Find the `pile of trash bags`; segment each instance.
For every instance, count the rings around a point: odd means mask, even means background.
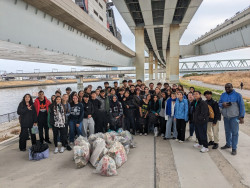
[[[117,175],[117,168],[121,167],[127,160],[127,156],[130,151],[130,149],[135,147],[132,136],[129,131],[124,131],[120,128],[118,132],[113,132],[115,131],[104,133],[99,133],[93,134],[89,136],[88,140],[81,136],[78,137],[75,141],[75,145],[73,149],[74,153],[74,160],[77,168],[81,168],[87,165],[88,161],[91,163],[94,168],[96,168],[95,173],[105,176],[112,176]]]

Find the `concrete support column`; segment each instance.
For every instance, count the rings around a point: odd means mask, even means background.
[[[169,62],[170,78],[170,82],[173,83],[178,83],[179,81],[179,57],[180,53],[179,38],[180,40],[179,31],[180,29],[179,25],[171,25],[170,28],[170,51]]]
[[[79,76],[77,80],[77,89],[79,90],[83,89],[83,76]]]
[[[166,79],[169,83],[170,81],[170,65],[169,61],[170,51],[168,48],[166,51]]]
[[[135,28],[135,48],[136,54],[135,59],[136,75],[136,79],[141,79],[143,83],[145,81],[144,78],[145,73],[144,66],[145,61],[144,50],[144,28],[142,27],[139,27]]]
[[[119,86],[121,86],[125,76],[124,74],[120,74],[118,75],[119,77]]]
[[[149,51],[149,80],[152,80],[153,78],[153,51]]]
[[[155,80],[159,79],[158,78],[158,60],[159,59],[155,58]]]

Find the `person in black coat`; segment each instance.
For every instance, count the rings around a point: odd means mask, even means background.
[[[31,135],[31,139],[32,145],[36,144],[36,135],[31,133],[31,129],[33,126],[33,125],[37,126],[37,114],[35,108],[33,104],[32,98],[30,94],[25,94],[22,101],[19,105],[17,110],[17,114],[20,115],[20,121],[21,129],[19,143],[19,147],[20,151],[26,151],[26,141],[27,141],[29,137],[29,133]]]
[[[195,144],[194,147],[197,148],[202,149],[200,150],[203,154],[204,153],[209,151],[208,147],[207,134],[207,124],[209,120],[209,111],[208,106],[206,102],[202,100],[200,91],[195,91],[194,93],[194,97],[195,99],[192,104],[194,108],[193,109],[193,122],[195,126],[195,130],[197,139],[198,139],[199,143]]]
[[[125,129],[129,131],[131,131],[131,133],[135,135],[136,134],[135,125],[135,106],[133,102],[133,100],[130,96],[130,92],[128,91],[125,92],[125,97],[123,98],[122,105],[124,110],[125,124]],[[131,130],[132,128],[132,132]]]

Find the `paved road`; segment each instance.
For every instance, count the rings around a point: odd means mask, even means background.
[[[13,143],[0,151],[0,176],[1,188],[24,187],[66,187],[109,188],[113,187],[132,188],[149,188],[158,187],[163,188],[168,187],[172,188],[176,187],[191,188],[231,187],[245,187],[250,186],[250,162],[249,158],[250,154],[250,137],[240,131],[239,147],[237,156],[231,156],[230,150],[224,151],[211,149],[209,153],[201,154],[198,150],[193,148],[194,141],[181,144],[172,140],[166,141],[159,137],[156,138],[156,161],[154,160],[154,138],[152,135],[146,136],[136,136],[135,139],[138,148],[132,149],[128,157],[128,161],[118,170],[118,176],[112,177],[103,177],[94,173],[94,169],[90,164],[81,169],[76,169],[72,160],[73,152],[66,151],[62,154],[53,154],[53,145],[50,149],[50,158],[36,162],[28,160],[28,152],[20,152],[18,149],[18,143]],[[220,145],[225,145],[224,131],[222,121],[220,127]],[[156,174],[156,186],[154,183],[154,178]],[[156,163],[156,169],[154,172],[154,165]],[[186,137],[188,136],[188,128],[187,130]]]
[[[196,85],[210,88],[218,90],[223,90],[223,91],[225,90],[224,86],[210,84],[199,81],[194,80],[190,80],[192,81],[189,81],[189,83]],[[250,90],[241,90],[237,88],[233,88],[238,92],[241,93],[243,97],[245,97],[250,98]]]

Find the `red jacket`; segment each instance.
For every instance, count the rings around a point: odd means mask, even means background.
[[[37,116],[39,115],[40,107],[40,102],[39,98],[36,98],[34,104],[35,110],[36,108]],[[51,103],[45,96],[45,101],[47,113],[48,113],[48,108]]]

